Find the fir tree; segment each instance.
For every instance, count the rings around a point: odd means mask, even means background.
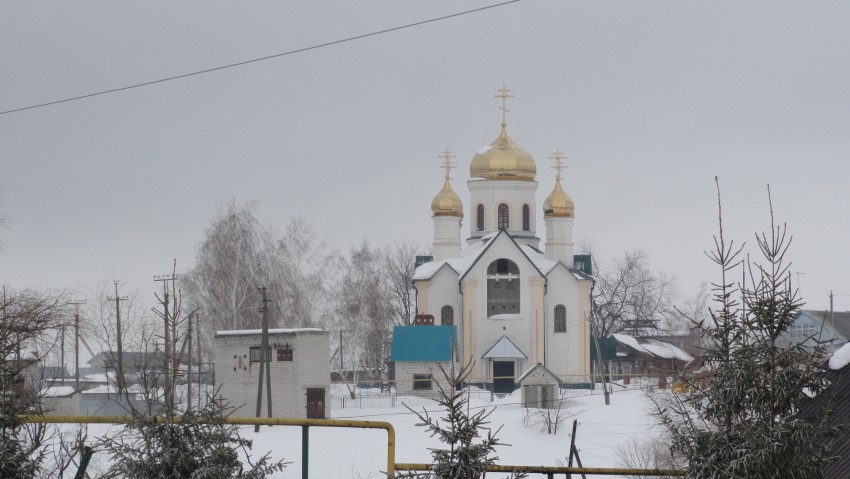
[[[437,382],[440,393],[439,404],[445,408],[445,415],[442,420],[431,417],[427,411],[418,412],[408,407],[422,422],[416,425],[426,427],[432,437],[436,436],[447,447],[443,449],[432,449],[433,464],[430,472],[425,474],[412,474],[408,476],[432,479],[478,479],[486,476],[486,467],[495,464],[498,458],[495,454],[495,447],[501,444],[497,437],[500,428],[494,431],[488,428],[488,418],[493,410],[481,409],[470,415],[467,408],[468,398],[463,393],[456,390],[454,386],[465,382],[471,371],[474,363],[469,363],[456,374],[448,372],[439,364],[440,369],[450,387],[447,391]],[[525,474],[514,474],[514,478],[524,478]]]
[[[757,478],[820,478],[830,457],[828,445],[819,439],[829,435],[832,429],[826,417],[805,421],[795,416],[810,397],[823,392],[825,383],[820,372],[824,357],[823,347],[789,343],[783,339],[802,303],[791,282],[790,264],[785,257],[791,242],[786,226],[775,226],[771,204],[771,232],[755,236],[761,260],[740,259],[742,248],[726,242],[723,234],[718,185],[719,234],[715,238],[715,249],[707,256],[720,267],[721,281],[712,285],[716,308],[711,308],[709,319],[696,324],[704,345],[701,374],[689,376],[692,393],[684,398],[672,397],[668,403],[658,403],[661,420],[671,433],[673,449],[688,461],[688,477],[701,479],[738,477]],[[744,268],[748,279],[740,284],[731,278],[740,276],[740,268]]]
[[[174,417],[165,408],[163,416],[147,416],[134,412],[132,420],[116,435],[102,439],[97,447],[114,460],[107,476],[134,479],[176,479],[180,478],[209,479],[241,478],[248,479],[261,479],[283,469],[286,465],[283,461],[271,462],[267,454],[246,468],[240,459],[242,451],[247,456],[253,442],[239,436],[237,427],[226,424],[224,410],[213,400],[209,405],[200,411],[190,409]]]

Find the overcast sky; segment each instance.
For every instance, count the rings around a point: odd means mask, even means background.
[[[720,176],[727,236],[754,246],[753,233],[770,228],[766,185],[770,183],[777,220],[787,223],[795,239],[789,254],[804,297],[811,307],[827,308],[829,290],[835,290],[835,309],[850,310],[850,219],[847,212],[850,165],[850,5],[847,1],[523,1],[489,10],[239,67],[54,106],[0,115],[0,179],[8,228],[1,231],[0,282],[15,288],[29,286],[79,289],[114,279],[152,291],[154,275],[192,266],[196,246],[221,203],[258,200],[262,221],[281,230],[294,217],[304,217],[335,248],[343,252],[365,240],[377,246],[396,240],[428,245],[432,237],[430,201],[443,185],[438,154],[447,146],[455,155],[454,187],[468,209],[468,165],[475,151],[498,136],[500,115],[494,95],[504,82],[515,96],[509,101],[508,132],[538,161],[538,207],[555,184],[549,157],[556,148],[567,154],[564,187],[576,203],[575,238],[592,242],[595,254],[606,258],[639,247],[689,295],[718,276],[702,252],[712,247],[717,215],[714,176]],[[6,2],[0,15],[0,112],[294,50],[489,5],[496,2],[311,1],[305,2]],[[542,212],[538,211],[538,232],[543,233]]]

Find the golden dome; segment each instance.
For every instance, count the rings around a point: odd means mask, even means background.
[[[452,216],[461,218],[464,216],[462,203],[460,197],[455,193],[451,187],[449,178],[447,177],[443,188],[434,198],[431,205],[433,216]]]
[[[484,178],[490,180],[507,180],[534,181],[536,176],[536,165],[532,156],[525,150],[508,137],[504,124],[502,130],[498,138],[494,140],[486,150],[478,153],[473,157],[470,167],[470,176]]]
[[[571,198],[566,193],[561,186],[560,182],[560,178],[558,178],[554,189],[550,195],[545,200],[543,205],[544,217],[561,217],[574,218],[574,204]]]

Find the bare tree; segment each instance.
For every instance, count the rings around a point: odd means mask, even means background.
[[[336,306],[336,329],[341,333],[342,341],[341,348],[344,368],[353,371],[354,377],[350,378],[356,385],[360,371],[369,371],[373,376],[383,373],[386,359],[388,355],[386,340],[392,323],[392,313],[382,283],[380,257],[378,251],[371,249],[365,241],[359,248],[352,249],[349,260],[344,264],[344,271],[338,279],[335,302]]]
[[[66,299],[64,293],[40,292],[32,290],[8,291],[4,288],[0,303],[0,477],[34,477],[40,473],[46,452],[43,448],[47,430],[44,425],[22,423],[17,415],[39,413],[41,409],[41,385],[38,380],[37,368],[55,342],[56,331],[67,322]]]
[[[311,327],[320,326],[327,318],[330,312],[327,306],[328,286],[327,272],[334,260],[334,253],[328,251],[327,243],[317,239],[314,226],[300,218],[295,218],[290,221],[283,236],[279,237],[271,232],[265,233],[266,247],[264,254],[264,263],[268,270],[268,279],[265,283],[278,300],[273,302],[273,317],[278,318],[280,326],[288,327]]]
[[[194,268],[181,279],[182,288],[186,295],[187,306],[193,309],[201,305],[208,322],[212,325],[207,334],[219,329],[225,330],[242,329],[260,326],[260,316],[257,306],[260,302],[256,287],[264,278],[262,251],[262,230],[256,217],[256,202],[238,205],[232,200],[214,218],[198,248]]]
[[[597,337],[607,337],[614,333],[627,332],[636,335],[664,331],[673,310],[672,305],[675,296],[674,281],[662,273],[651,269],[647,253],[639,249],[635,249],[616,258],[609,264],[599,264],[594,256],[594,268],[597,277],[592,296],[593,307],[592,326],[592,334]]]
[[[415,257],[418,251],[416,246],[409,242],[397,242],[389,245],[384,248],[382,253],[383,273],[394,325],[410,325],[416,311],[415,296],[415,289],[412,282],[415,269]]]

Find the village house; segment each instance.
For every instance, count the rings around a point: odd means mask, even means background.
[[[328,399],[330,384],[330,344],[328,331],[304,327],[303,329],[268,329],[268,352],[265,360],[270,369],[272,405],[273,417],[296,418],[328,418],[330,412]],[[218,331],[215,337],[215,366],[217,389],[216,400],[233,409],[232,417],[255,417],[260,367],[262,331],[258,330]],[[266,386],[264,383],[262,417],[268,416]]]

